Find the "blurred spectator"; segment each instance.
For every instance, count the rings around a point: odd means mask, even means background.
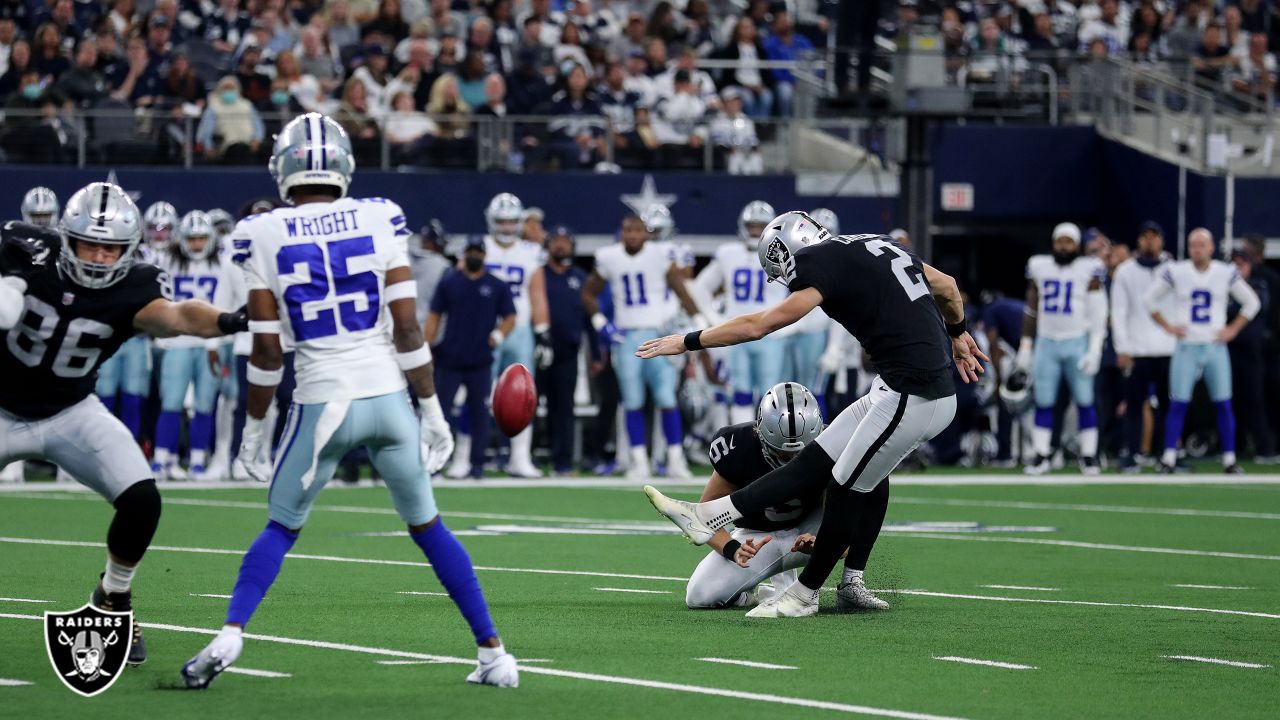
[[[147,33],[147,47],[151,68],[158,76],[163,77],[167,74],[171,51],[171,29],[170,20],[162,14],[154,13],[148,22]]]
[[[435,71],[441,75],[456,72],[460,67],[464,54],[464,48],[457,35],[451,34],[444,34],[439,41],[439,50],[435,60]]]
[[[1215,87],[1222,85],[1225,69],[1237,67],[1239,60],[1231,56],[1228,48],[1221,41],[1221,29],[1215,25],[1210,25],[1204,29],[1201,42],[1193,59],[1193,64],[1197,77]]]
[[[543,45],[541,40],[542,20],[535,16],[530,16],[524,19],[519,37],[516,43],[517,56],[528,52],[533,54],[535,64],[540,65],[550,61],[551,57],[550,47]]]
[[[440,129],[434,121],[415,108],[413,97],[409,92],[401,91],[393,96],[391,111],[388,115],[385,124],[385,136],[393,151],[393,158],[399,158],[403,160],[411,160],[416,154],[417,146],[423,139],[437,135]]]
[[[771,29],[772,34],[766,39],[764,44],[770,60],[791,61],[812,53],[815,48],[808,39],[795,33],[789,13],[783,9],[774,13]],[[790,118],[793,114],[793,103],[795,79],[791,70],[772,70],[776,83],[775,88],[780,116]]]
[[[32,62],[35,68],[40,74],[43,82],[50,83],[64,72],[70,68],[70,62],[63,54],[61,33],[53,23],[45,23],[36,30],[32,46]]]
[[[531,114],[550,99],[554,89],[538,66],[538,52],[531,49],[522,49],[517,54],[517,65],[513,73],[507,77],[507,97],[513,114]]]
[[[234,52],[248,34],[251,22],[248,12],[241,9],[239,0],[219,0],[217,9],[204,21],[204,39],[220,52],[226,54]],[[126,34],[123,29],[117,28],[117,33],[121,35]],[[124,0],[131,7],[134,0]],[[115,15],[113,10],[113,21]]]
[[[548,260],[544,272],[553,356],[549,366],[538,370],[538,390],[545,398],[553,468],[556,475],[566,475],[573,470],[574,432],[574,392],[577,385],[579,356],[582,341],[590,326],[582,299],[587,273],[574,265],[574,237],[566,227],[557,227],[547,243]]]
[[[624,154],[631,154],[640,148],[640,141],[635,132],[635,111],[642,99],[640,94],[626,88],[626,72],[619,63],[614,62],[608,65],[603,84],[598,87],[597,94],[602,111],[609,119],[613,129],[615,151]],[[616,160],[621,164],[626,164],[620,160]]]
[[[1231,362],[1231,375],[1233,382],[1234,411],[1238,422],[1238,443],[1243,449],[1246,437],[1252,438],[1254,454],[1257,460],[1270,463],[1277,461],[1275,444],[1264,403],[1265,393],[1265,367],[1268,362],[1266,354],[1266,321],[1271,312],[1271,304],[1276,302],[1275,289],[1271,288],[1265,276],[1256,272],[1248,250],[1238,249],[1232,253],[1231,260],[1240,275],[1258,295],[1261,305],[1259,312],[1228,345]],[[1239,312],[1239,305],[1231,300],[1228,307],[1228,318]],[[1264,33],[1254,33],[1251,37],[1251,46],[1255,37],[1265,39]]]
[[[345,47],[357,46],[360,41],[360,31],[350,16],[350,12],[347,0],[332,0],[329,4],[327,10],[328,40],[329,47],[338,50]]]
[[[548,237],[544,224],[545,214],[541,208],[535,207],[528,207],[522,212],[520,220],[520,238],[536,244],[545,248]]]
[[[302,73],[302,67],[292,51],[284,51],[277,57],[276,66],[276,80],[284,82],[288,92],[302,110],[309,112],[315,111],[324,112],[329,106],[324,97],[320,82],[314,76]]]
[[[644,74],[653,79],[667,70],[668,53],[666,44],[661,38],[649,37],[645,47],[646,68]]]
[[[661,98],[655,107],[655,116],[654,128],[658,138],[664,147],[665,154],[664,165],[678,164],[684,161],[693,161],[697,159],[690,150],[695,151],[702,147],[706,134],[706,128],[703,123],[708,107],[700,97],[687,71],[677,70],[674,77],[674,93],[669,97]]]
[[[204,84],[193,70],[190,62],[185,53],[176,53],[172,56],[169,66],[169,70],[160,89],[160,95],[164,100],[166,106],[173,107],[188,103],[203,109],[206,98],[207,90]]]
[[[271,90],[271,81],[269,77],[259,71],[258,67],[262,54],[261,49],[253,42],[244,47],[236,67],[235,76],[239,84],[243,97],[260,109],[269,107],[269,98]]]
[[[88,107],[108,95],[110,90],[107,80],[97,69],[97,43],[92,39],[81,40],[76,50],[74,67],[63,74],[53,86],[52,91],[58,101],[73,104],[80,107]]]
[[[1179,13],[1164,34],[1165,45],[1164,52],[1175,57],[1188,57],[1196,54],[1202,40],[1203,32],[1213,19],[1211,8],[1206,0],[1189,0],[1181,6]]]
[[[575,63],[585,68],[590,68],[591,64],[582,46],[581,37],[581,32],[577,26],[571,23],[567,23],[561,28],[559,41],[553,49],[552,55],[553,63],[559,67],[567,63]]]
[[[1033,22],[1030,27],[1024,27],[1024,40],[1029,53],[1054,53],[1061,49],[1062,45],[1058,35],[1054,31],[1051,18],[1048,14],[1043,12],[1034,16]]]
[[[1259,32],[1249,35],[1249,49],[1247,54],[1239,60],[1232,77],[1232,90],[1264,102],[1272,102],[1276,79],[1276,60],[1274,55],[1268,52],[1268,39],[1266,33]]]
[[[51,0],[50,22],[57,27],[62,38],[62,50],[66,52],[72,48],[78,40],[84,36],[84,29],[77,23],[72,0]]]
[[[1012,50],[1003,31],[994,19],[986,18],[980,24],[979,35],[974,39],[971,57],[965,75],[966,84],[981,83],[1012,82],[1015,78],[1014,74],[1025,67],[1025,61]]]
[[[397,43],[407,37],[409,33],[409,26],[401,16],[400,0],[380,0],[376,18],[363,26],[362,31],[365,35],[371,32],[378,32],[388,37]]]
[[[468,52],[457,75],[458,91],[463,101],[469,106],[475,108],[485,104],[485,86],[487,77],[483,55],[473,50]]]
[[[765,118],[772,112],[774,79],[772,73],[761,69],[759,64],[766,56],[763,46],[758,39],[757,30],[753,22],[744,15],[734,27],[733,34],[727,46],[712,56],[721,59],[736,61],[737,67],[721,71],[720,82],[722,88],[734,87],[739,90],[739,99],[748,115],[754,118]]]
[[[1132,34],[1130,39],[1128,51],[1128,56],[1131,61],[1137,63],[1155,63],[1160,61],[1160,55],[1150,33],[1143,31]]]
[[[347,132],[354,142],[376,140],[379,135],[379,129],[369,101],[369,94],[364,82],[359,77],[353,77],[346,82],[340,104],[333,117]]]
[[[482,102],[475,106],[475,114],[500,118],[509,114],[505,101],[506,95],[506,84],[503,76],[497,73],[492,73],[484,78]]]
[[[210,96],[196,132],[196,139],[209,159],[221,158],[229,162],[244,163],[257,154],[265,134],[263,122],[255,106],[242,95],[240,81],[234,76],[227,76],[220,79]]]
[[[301,105],[293,96],[289,88],[289,83],[285,78],[277,77],[272,82],[268,109],[262,113],[265,124],[274,132],[305,111]]]
[[[351,78],[360,80],[365,87],[368,103],[368,110],[377,118],[383,117],[389,109],[391,97],[397,92],[402,91],[414,92],[418,78],[414,69],[406,73],[403,80],[391,75],[389,71],[389,57],[380,44],[365,45],[363,52],[363,64],[352,73]]]
[[[603,8],[598,11],[594,9],[591,0],[572,0],[566,3],[567,9],[562,18],[557,18],[564,25],[575,25],[579,30],[583,44],[604,47],[617,37],[620,32],[619,22],[610,8]],[[606,0],[605,5],[610,3]]]
[[[118,37],[124,37],[128,35],[137,20],[137,10],[135,0],[115,0],[107,17],[114,33]],[[237,0],[221,0],[221,6],[237,5]],[[246,28],[247,26],[247,13],[246,15]]]
[[[661,39],[666,46],[678,46],[682,45],[685,33],[678,15],[670,2],[663,0],[655,5],[649,16],[646,28],[646,37]]]
[[[403,64],[409,61],[409,55],[410,49],[415,42],[427,42],[428,49],[439,44],[434,39],[434,29],[429,18],[424,17],[410,27],[408,36],[396,44],[391,54],[394,64]]]
[[[57,162],[61,160],[66,134],[59,132],[56,110],[50,93],[46,92],[43,78],[32,66],[20,72],[18,80],[18,90],[10,95],[4,104],[5,120],[0,138],[0,145],[8,155],[9,160],[17,162]]]
[[[699,98],[706,107],[715,109],[719,104],[718,93],[714,82],[708,73],[697,69],[698,58],[695,51],[689,47],[681,51],[673,67],[654,78],[655,91],[658,99],[669,98],[675,94],[675,77],[677,73],[684,72],[689,80],[691,92]]]
[[[602,108],[589,90],[589,79],[586,69],[579,65],[574,65],[564,78],[564,89],[554,95],[551,102],[550,114],[556,117],[547,125],[550,136],[550,152],[559,160],[561,169],[592,167],[604,157],[604,131],[591,120],[582,120],[583,116],[598,116],[602,114]]]
[[[338,74],[338,65],[333,56],[324,46],[322,33],[314,27],[307,27],[302,32],[300,37],[301,41],[298,56],[299,69],[302,74],[313,77],[319,82],[321,88],[325,94],[332,92],[340,83],[340,78]]]
[[[470,107],[460,96],[456,79],[452,74],[440,76],[433,85],[426,111],[438,124],[441,138],[461,138],[471,134]]]
[[[466,19],[461,13],[453,12],[450,8],[451,4],[449,0],[431,0],[430,7],[430,18],[435,29],[437,39],[450,34],[456,37],[460,37],[466,32]]]
[[[642,104],[650,105],[656,101],[656,89],[653,79],[646,74],[648,66],[647,61],[643,53],[634,51],[626,57],[626,78],[623,86],[629,91],[638,95]]]
[[[1251,34],[1256,33],[1262,34],[1267,32],[1268,16],[1268,10],[1265,3],[1260,0],[1238,0],[1237,5],[1242,17],[1242,27]]]
[[[703,57],[708,56],[716,47],[716,34],[707,0],[688,0],[684,10],[686,24],[685,45],[694,50],[698,56]]]
[[[1250,33],[1244,30],[1242,26],[1242,15],[1238,5],[1227,5],[1223,11],[1223,42],[1232,54],[1238,57],[1242,57],[1248,53]]]
[[[491,50],[496,56],[500,71],[504,73],[510,72],[514,68],[519,34],[514,23],[513,0],[495,0],[490,6],[490,13],[489,18],[492,22],[494,39],[491,45]]]
[[[609,47],[611,56],[618,58],[626,58],[633,52],[639,52],[643,54],[646,36],[644,19],[642,15],[633,11],[629,15],[621,33],[612,42]]]
[[[1088,20],[1080,26],[1078,36],[1080,51],[1085,52],[1092,41],[1099,38],[1104,41],[1108,55],[1117,56],[1123,53],[1128,47],[1129,29],[1120,19],[1118,0],[1102,0],[1099,4],[1099,15],[1096,19]]]
[[[150,64],[145,41],[141,36],[136,35],[129,38],[126,49],[126,63],[120,65],[115,78],[109,77],[113,87],[112,96],[140,107],[150,106],[162,92],[163,80]]]
[[[759,143],[754,123],[744,112],[744,106],[741,89],[735,86],[726,88],[722,93],[722,110],[712,121],[710,127],[710,136],[711,142],[726,152],[725,166],[730,174],[741,175],[758,175],[763,173],[763,160],[758,148]]]
[[[500,72],[504,70],[497,55],[493,52],[494,48],[493,22],[487,17],[479,17],[473,22],[468,31],[466,47],[468,53],[476,53],[482,58],[485,71],[490,72],[496,71]]]

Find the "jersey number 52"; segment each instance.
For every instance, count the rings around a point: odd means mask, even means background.
[[[370,256],[375,253],[373,237],[366,236],[327,242],[328,262],[326,266],[324,247],[311,244],[286,245],[277,254],[277,270],[281,275],[296,273],[299,265],[306,265],[309,275],[309,282],[288,286],[283,293],[295,339],[300,342],[324,338],[338,334],[338,319],[349,333],[371,328],[376,322],[380,311],[378,277],[373,271],[351,273],[348,268],[349,261],[355,258]],[[337,303],[337,313],[332,305],[342,295],[348,298]]]

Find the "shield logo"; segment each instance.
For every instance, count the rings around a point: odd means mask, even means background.
[[[57,675],[68,688],[80,695],[90,697],[106,691],[119,677],[125,665],[132,638],[133,612],[111,612],[87,605],[70,612],[45,612],[45,638],[47,653]]]

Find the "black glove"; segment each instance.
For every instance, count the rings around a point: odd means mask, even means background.
[[[0,233],[0,269],[4,275],[21,277],[25,279],[41,271],[55,259],[54,253],[61,239],[56,231],[24,223],[7,222]]]
[[[550,331],[543,331],[536,334],[535,339],[535,359],[538,369],[546,369],[551,365],[554,359],[554,352],[551,343]]]
[[[217,320],[217,325],[220,331],[224,335],[232,335],[240,332],[244,332],[248,331],[248,314],[247,304],[242,306],[236,311],[220,314]]]

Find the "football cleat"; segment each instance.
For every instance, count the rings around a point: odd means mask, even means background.
[[[684,453],[683,448],[679,446],[669,446],[667,452],[667,463],[665,475],[670,479],[688,480],[692,478]]]
[[[648,454],[646,448],[642,447],[632,447],[630,450],[630,462],[627,467],[625,475],[628,480],[637,480],[651,477],[650,463]]]
[[[113,612],[127,612],[132,610],[131,599],[131,591],[120,593],[106,593],[100,581],[91,595],[90,604],[100,609]],[[147,660],[147,652],[140,622],[135,614],[132,629],[131,643],[126,662],[132,665],[141,665]]]
[[[1230,475],[1241,475],[1245,474],[1243,469],[1235,462],[1224,467],[1223,473]]]
[[[543,473],[527,459],[509,461],[506,467],[507,474],[514,477],[534,479],[543,477]]]
[[[862,580],[851,582],[842,582],[837,586],[836,601],[836,608],[840,611],[871,610],[887,610],[890,606],[887,602],[875,596],[865,585]]]
[[[509,653],[504,653],[488,662],[479,662],[477,668],[470,673],[465,680],[469,683],[490,685],[505,688],[516,688],[519,684],[518,668],[515,657]]]
[[[797,581],[782,592],[769,599],[747,613],[745,617],[758,618],[805,617],[817,614],[819,607],[819,592],[805,587]]]
[[[206,689],[213,680],[237,660],[243,649],[243,636],[241,632],[223,630],[203,649],[183,666],[181,673],[188,689]]]
[[[694,545],[701,546],[708,542],[715,532],[698,519],[695,504],[667,497],[651,485],[646,485],[643,489],[650,502],[658,512],[679,527],[687,541]]]
[[[1050,457],[1045,456],[1037,456],[1032,463],[1028,464],[1024,467],[1024,473],[1030,475],[1039,476],[1047,473],[1052,469]]]
[[[1080,458],[1080,467],[1082,474],[1092,476],[1100,475],[1100,465],[1096,456],[1089,456]]]

